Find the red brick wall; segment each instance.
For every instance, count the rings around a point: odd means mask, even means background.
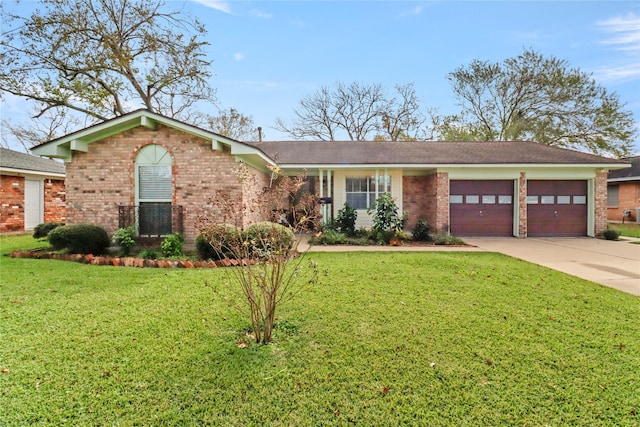
[[[527,183],[526,172],[521,172],[519,180],[519,210],[518,215],[519,221],[519,225],[518,229],[520,238],[526,238],[528,230],[527,225]]]
[[[135,180],[134,176],[136,155],[141,148],[149,144],[158,144],[165,148],[172,157],[173,204],[183,206],[185,234],[186,242],[193,242],[199,229],[199,218],[206,217],[212,220],[222,220],[219,199],[220,191],[242,201],[242,187],[235,172],[238,165],[234,157],[227,152],[212,151],[211,142],[159,124],[155,131],[139,127],[104,140],[91,143],[87,153],[76,152],[67,167],[66,194],[68,223],[91,222],[102,226],[111,234],[118,228],[118,205],[135,205]],[[262,173],[253,172],[264,182]]]
[[[24,231],[24,177],[1,175],[0,178],[0,232]]]
[[[408,230],[412,230],[415,226],[418,220],[425,219],[432,227],[436,221],[436,174],[424,176],[403,176],[403,210],[407,211],[408,215],[408,219],[405,226]]]
[[[621,182],[617,183],[619,190],[618,206],[614,207],[607,207],[607,216],[609,220],[616,221],[622,221],[624,210],[631,210],[631,218],[625,218],[625,222],[637,222],[636,214],[637,214],[636,208],[640,208],[640,182]]]
[[[601,235],[607,228],[607,181],[608,173],[605,171],[597,171],[594,183],[595,207],[594,230],[595,236]]]
[[[66,223],[66,199],[65,184],[64,180],[46,179],[44,182],[44,222],[55,222]]]
[[[432,232],[437,234],[448,233],[449,229],[449,184],[448,173],[444,172],[440,172],[435,174],[424,176],[403,176],[403,209],[408,212],[409,218],[406,226],[410,231],[419,219],[423,219],[427,220],[431,227]]]

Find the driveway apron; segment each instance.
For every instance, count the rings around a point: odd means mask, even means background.
[[[503,253],[509,256],[544,266],[629,293],[640,296],[640,244],[634,244],[629,240],[611,241],[592,238],[529,238],[525,239],[509,238],[464,238],[466,243],[487,251]]]

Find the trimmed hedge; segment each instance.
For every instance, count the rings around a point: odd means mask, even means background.
[[[291,229],[277,223],[265,221],[252,224],[245,229],[242,234],[243,241],[248,243],[248,247],[251,248],[251,257],[258,258],[272,258],[273,256],[286,254],[294,247],[296,239],[295,235]]]
[[[55,250],[66,250],[67,253],[74,254],[89,254],[98,255],[106,253],[111,241],[105,229],[97,225],[91,224],[73,224],[56,227],[47,236],[49,242]]]
[[[38,225],[34,228],[33,239],[41,239],[46,238],[51,231],[56,228],[64,225],[64,223],[54,222],[44,223]]]
[[[236,258],[241,247],[242,243],[242,238],[240,229],[234,225],[228,224],[214,224],[201,231],[196,239],[196,249],[201,259],[206,260],[219,260],[225,258]]]

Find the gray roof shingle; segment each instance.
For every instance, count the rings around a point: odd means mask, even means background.
[[[622,159],[631,163],[631,167],[629,168],[619,170],[611,171],[608,176],[609,179],[622,180],[640,180],[640,156],[639,156]]]
[[[0,168],[15,169],[27,172],[32,171],[56,174],[65,174],[66,169],[64,164],[56,161],[0,147]]]
[[[623,164],[627,162],[572,150],[554,147],[533,142],[509,141],[485,142],[434,142],[344,141],[268,141],[257,143],[250,143],[281,164],[286,165],[359,165],[367,164],[376,165],[469,165],[492,164],[498,165],[517,164]]]

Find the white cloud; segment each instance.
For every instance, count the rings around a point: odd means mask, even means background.
[[[249,11],[250,15],[259,18],[268,19],[272,18],[272,14],[255,9],[253,9]]]
[[[192,1],[213,9],[221,11],[227,13],[231,13],[231,8],[228,2],[224,0],[192,0]]]
[[[233,56],[236,61],[240,61],[244,59],[244,55],[241,53],[235,53]]]
[[[634,63],[618,66],[601,68],[594,71],[594,76],[597,81],[608,82],[622,82],[640,79],[640,62]]]
[[[610,18],[597,22],[597,25],[601,27],[607,32],[613,35],[601,43],[615,46],[616,49],[626,51],[633,51],[640,50],[640,17],[632,12],[624,16],[618,16]]]

